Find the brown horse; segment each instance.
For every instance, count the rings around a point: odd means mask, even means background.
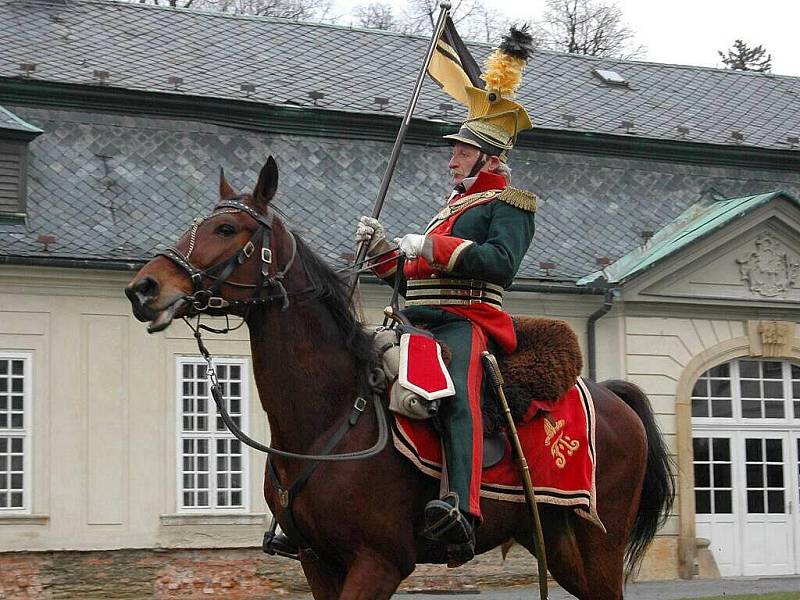
[[[136,318],[150,322],[150,331],[161,330],[190,310],[242,315],[250,329],[253,369],[275,448],[300,453],[318,453],[352,411],[355,397],[365,396],[365,374],[374,357],[371,338],[354,315],[345,282],[286,228],[270,204],[277,187],[278,169],[271,156],[263,167],[253,194],[237,195],[221,174],[219,194],[221,201],[207,218],[197,219],[171,252],[157,256],[142,268],[126,289]],[[388,600],[417,564],[445,560],[440,547],[422,538],[424,503],[438,495],[438,482],[420,473],[389,444],[378,455],[359,461],[321,463],[293,503],[295,525],[313,551],[301,551],[301,562],[314,596],[318,600]],[[540,504],[549,568],[555,580],[580,599],[622,599],[626,571],[635,568],[672,505],[674,488],[669,459],[646,397],[637,387],[623,382],[587,383],[596,403],[596,502],[607,533],[567,508]],[[484,552],[513,539],[534,553],[532,520],[525,504],[482,499],[483,523],[477,530],[476,552]],[[363,416],[335,448],[335,453],[352,452],[370,447],[376,439],[378,419],[370,403]],[[278,480],[285,486],[298,478],[306,466],[303,461],[272,457]],[[267,503],[283,527],[286,516],[269,475],[263,484]]]

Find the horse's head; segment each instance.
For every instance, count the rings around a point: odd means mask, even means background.
[[[134,315],[141,321],[150,322],[148,329],[150,333],[166,329],[174,318],[203,312],[211,314],[243,313],[252,302],[288,301],[282,281],[294,258],[294,241],[290,233],[284,229],[269,205],[277,189],[278,171],[274,159],[270,156],[261,170],[258,181],[252,194],[237,194],[220,172],[219,200],[209,215],[197,217],[175,246],[159,253],[139,271],[124,291],[131,302]],[[285,261],[272,254],[285,255]]]

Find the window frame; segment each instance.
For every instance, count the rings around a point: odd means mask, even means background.
[[[217,409],[207,385],[207,406],[206,415],[209,425],[209,430],[204,432],[184,432],[183,427],[183,365],[206,365],[205,360],[197,356],[177,355],[175,363],[175,453],[175,492],[174,497],[176,514],[185,515],[216,515],[249,513],[251,508],[250,503],[250,458],[249,447],[242,443],[241,483],[242,505],[233,507],[218,507],[216,500],[217,487],[216,478],[216,452],[215,443],[217,439],[237,440],[226,428],[221,431],[216,430]],[[209,506],[201,507],[187,507],[183,505],[183,443],[184,439],[209,439]],[[221,366],[238,366],[241,370],[241,410],[240,425],[243,430],[247,430],[249,423],[250,401],[250,390],[249,359],[235,356],[220,356],[212,358],[212,364],[216,370]]]
[[[16,210],[8,210],[0,207],[0,220],[5,221],[12,221],[24,220],[27,214],[27,191],[29,156],[29,141],[10,136],[8,131],[0,129],[0,152],[6,152],[10,154],[17,154],[19,158],[17,177],[18,177],[17,184]]]
[[[5,350],[0,350],[0,360],[23,360],[23,428],[19,430],[10,428],[0,429],[0,436],[19,437],[20,431],[23,439],[23,458],[22,465],[23,469],[22,488],[22,507],[0,508],[0,516],[9,515],[27,515],[32,514],[32,475],[31,471],[33,448],[33,429],[32,425],[33,413],[33,352]]]
[[[781,429],[800,423],[800,415],[795,415],[794,407],[792,369],[793,364],[800,368],[800,362],[795,359],[764,357],[741,356],[713,365],[698,375],[689,391],[690,416],[693,429],[715,426],[733,427],[737,429]],[[769,417],[747,418],[742,416],[741,374],[740,367],[740,361],[769,362],[776,362],[781,363],[782,369],[783,403],[784,417]],[[693,411],[694,397],[694,389],[697,383],[706,373],[725,364],[730,365],[731,403],[731,417],[694,416]],[[761,398],[762,410],[766,411],[765,399]],[[762,375],[759,380],[763,390],[763,370],[761,370]],[[745,380],[752,380],[746,376]],[[710,402],[710,398],[703,401]]]
[[[695,503],[695,515],[703,515],[709,519],[717,515],[733,515],[737,509],[736,505],[737,499],[734,492],[737,475],[736,471],[737,467],[734,457],[735,445],[733,436],[723,433],[704,432],[692,434],[693,454],[695,441],[702,439],[709,441],[709,460],[698,461],[696,455],[693,460],[693,488]],[[710,485],[698,488],[695,474],[698,463],[708,465]],[[727,444],[729,461],[715,460],[715,453],[713,446],[714,440],[725,440]],[[730,486],[722,486],[718,484],[714,467],[717,465],[727,465],[729,470]],[[717,502],[715,492],[728,492],[730,502],[730,510],[726,512],[717,511]],[[709,505],[711,509],[709,512],[700,512],[697,507],[697,492],[709,492]]]

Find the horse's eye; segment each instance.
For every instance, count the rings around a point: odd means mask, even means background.
[[[229,224],[224,223],[219,225],[216,229],[215,233],[219,235],[227,237],[236,234],[236,228]]]

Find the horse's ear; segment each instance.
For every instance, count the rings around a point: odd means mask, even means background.
[[[253,197],[256,205],[265,209],[276,193],[278,182],[278,170],[277,165],[272,156],[269,156],[266,162],[260,171],[259,178],[253,193]]]
[[[220,200],[226,200],[233,197],[237,195],[235,191],[232,187],[228,182],[226,178],[224,173],[224,169],[220,166],[219,192]]]

